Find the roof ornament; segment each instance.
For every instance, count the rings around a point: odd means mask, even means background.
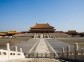
[[[36,22],[36,24],[37,24],[37,23]]]
[[[48,24],[48,23],[47,22],[47,24]]]

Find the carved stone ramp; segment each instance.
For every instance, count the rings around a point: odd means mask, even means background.
[[[43,57],[48,58],[52,58],[50,57],[54,58],[58,58],[58,54],[56,52],[52,47],[47,41],[46,39],[42,38],[40,38],[39,42],[35,51],[35,53],[39,53],[38,54],[39,59],[40,58],[45,58]],[[37,55],[37,54],[36,54],[36,55]]]
[[[35,52],[40,53],[50,53],[50,52],[46,44],[44,39],[43,38],[41,39],[40,40]]]

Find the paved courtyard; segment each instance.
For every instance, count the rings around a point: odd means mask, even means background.
[[[48,40],[44,39],[45,38],[42,38],[38,39],[32,39],[26,42],[24,42],[16,45],[19,47],[22,47],[23,48],[23,52],[27,53],[25,52],[30,53],[28,52],[32,53],[31,52],[35,53],[39,53],[37,54],[42,53],[50,53],[55,52],[57,51],[53,51],[52,45],[51,47],[48,43]],[[53,58],[52,59],[48,58],[28,58],[24,60],[20,60],[22,61],[26,61],[25,62],[27,61],[36,62],[60,62],[60,61]],[[15,46],[10,47],[13,48]],[[20,62],[19,59],[18,62]],[[32,43],[31,44],[31,42],[32,42]],[[30,45],[32,46],[29,46]],[[25,49],[25,50],[24,51],[24,49]],[[16,59],[16,61],[17,61],[17,60]],[[12,62],[12,61],[11,60],[11,62]]]

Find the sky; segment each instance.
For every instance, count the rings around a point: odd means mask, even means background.
[[[0,31],[7,31],[11,30],[22,31],[28,31],[30,28],[31,27],[35,25],[37,23],[48,23],[52,26],[54,26],[57,31],[61,31],[76,30],[78,32],[84,32],[84,0],[0,0]]]

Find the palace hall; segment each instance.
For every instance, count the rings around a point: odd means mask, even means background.
[[[47,23],[43,24],[37,24],[37,22],[35,26],[34,24],[34,26],[30,28],[29,32],[32,33],[54,33],[55,30],[53,26],[51,26]]]

